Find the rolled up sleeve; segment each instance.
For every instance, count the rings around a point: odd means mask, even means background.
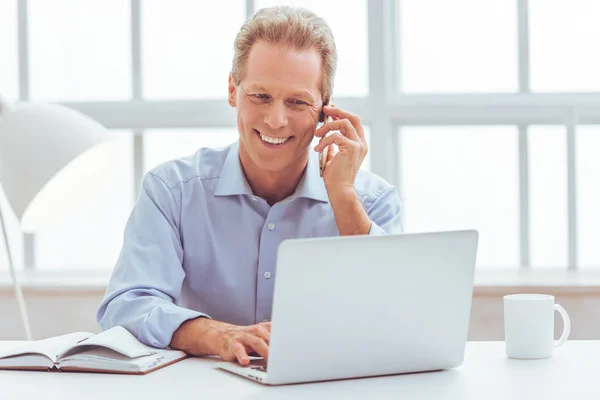
[[[402,217],[401,212],[401,203],[396,187],[390,187],[383,192],[372,204],[367,211],[368,214],[372,222],[369,234],[374,236],[378,235],[397,234],[403,233]]]
[[[199,317],[210,317],[205,314],[178,306],[185,273],[182,266],[183,250],[179,229],[180,206],[174,193],[160,177],[151,172],[144,177],[140,196],[127,223],[125,231],[123,247],[109,282],[106,293],[97,313],[97,321],[104,330],[119,325],[124,327],[133,334],[142,342],[154,347],[164,348],[169,346],[173,334],[184,321]]]

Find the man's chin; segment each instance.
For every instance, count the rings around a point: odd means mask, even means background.
[[[288,160],[277,159],[269,160],[265,160],[264,158],[258,157],[258,159],[254,160],[257,167],[264,171],[275,172],[279,172],[285,170],[289,165]]]

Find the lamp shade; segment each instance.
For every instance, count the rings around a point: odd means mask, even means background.
[[[79,112],[63,106],[51,104],[21,103],[11,107],[0,101],[0,181],[10,205],[21,222],[24,231],[35,230],[40,216],[58,213],[57,206],[65,207],[69,200],[73,198],[69,192],[78,189],[71,183],[76,183],[69,175],[77,175],[78,171],[76,164],[83,154],[100,144],[106,142],[114,137],[99,123]],[[72,185],[54,185],[55,181],[68,181]]]

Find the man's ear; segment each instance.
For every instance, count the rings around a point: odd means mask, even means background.
[[[228,102],[231,107],[236,107],[236,94],[237,88],[235,84],[231,73],[229,74],[228,93]]]

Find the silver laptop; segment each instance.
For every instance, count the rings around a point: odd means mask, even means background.
[[[254,360],[245,368],[234,362],[219,363],[218,367],[264,384],[275,385],[396,374],[448,369],[460,365],[463,361],[469,323],[478,237],[477,231],[460,231],[380,236],[356,236],[285,240],[278,248],[269,355],[268,361]]]

